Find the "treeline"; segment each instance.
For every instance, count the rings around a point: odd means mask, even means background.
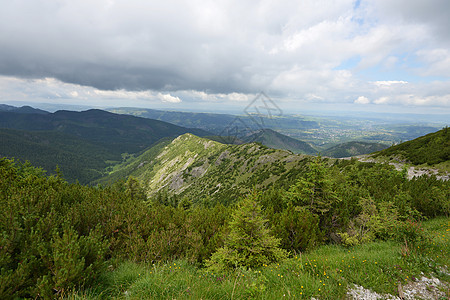
[[[124,260],[155,262],[182,258],[201,265],[223,246],[225,239],[230,233],[229,223],[237,213],[238,199],[228,199],[229,206],[200,199],[177,198],[163,192],[149,200],[137,180],[130,178],[106,187],[89,187],[78,184],[69,184],[59,176],[45,176],[42,170],[6,159],[0,159],[0,168],[0,298],[5,299],[19,297],[38,297],[49,298],[64,294],[72,289],[93,284],[98,275],[111,261]],[[412,243],[426,238],[416,222],[423,218],[449,214],[450,183],[437,180],[433,177],[422,177],[407,181],[405,174],[385,165],[359,163],[355,161],[341,161],[330,167],[318,158],[307,165],[306,169],[289,188],[274,187],[265,191],[255,191],[251,198],[262,208],[257,210],[269,221],[265,225],[276,238],[280,239],[280,246],[292,254],[310,249],[325,243],[341,243],[348,246],[376,239],[406,239]]]

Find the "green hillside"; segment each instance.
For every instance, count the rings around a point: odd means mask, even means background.
[[[308,154],[312,155],[317,154],[317,150],[307,143],[290,137],[277,132],[271,129],[264,129],[255,133],[249,137],[249,140],[260,143],[270,148],[276,149],[287,150],[291,151],[294,153]]]
[[[14,157],[23,161],[27,160],[51,173],[58,166],[69,182],[77,180],[83,183],[87,183],[102,176],[106,167],[120,162],[131,154],[139,153],[164,138],[169,137],[173,138],[187,132],[191,132],[200,135],[208,135],[208,133],[200,129],[191,129],[160,121],[124,115],[119,115],[99,110],[91,110],[82,112],[60,111],[53,113],[22,113],[14,111],[0,111],[0,156]],[[29,112],[29,108],[19,110]]]
[[[355,141],[344,143],[333,146],[323,151],[322,154],[325,156],[336,158],[350,157],[360,155],[367,154],[382,150],[387,148],[388,146],[384,144]]]
[[[450,131],[447,126],[441,130],[426,135],[391,147],[375,154],[374,157],[394,157],[398,159],[404,160],[415,165],[426,164],[430,166],[446,162],[450,160]]]
[[[37,132],[9,129],[0,129],[0,157],[13,157],[22,161],[30,161],[33,165],[38,166],[52,173],[58,166],[66,178],[70,181],[78,180],[82,183],[87,183],[103,175],[103,170],[109,165],[107,161],[116,161],[117,163],[121,161],[121,157],[103,147],[91,143],[71,135],[58,132]]]
[[[165,141],[150,149],[140,156],[119,166],[108,176],[98,182],[110,182],[131,175],[140,181],[149,195],[164,191],[182,197],[186,197],[195,201],[206,196],[217,200],[224,199],[231,199],[248,192],[255,188],[267,188],[274,184],[288,185],[301,170],[303,165],[311,158],[303,155],[294,155],[287,151],[271,149],[259,144],[228,145],[195,136],[191,134],[184,134],[171,141]]]
[[[113,114],[105,111],[92,109],[87,111],[80,112],[68,111],[60,111],[50,114],[29,114],[11,113],[0,112],[0,128],[5,128],[35,131],[55,131],[73,135],[101,146],[106,147],[110,150],[116,153],[135,153],[145,149],[160,139],[169,136],[174,137],[189,132],[202,136],[209,133],[199,129],[190,129],[183,127],[160,121],[126,115]]]

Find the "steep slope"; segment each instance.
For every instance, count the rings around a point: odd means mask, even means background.
[[[140,156],[118,168],[108,176],[100,181],[101,183],[114,181],[118,178],[131,175],[137,178],[143,185],[149,195],[153,195],[159,191],[163,191],[181,196],[186,196],[190,199],[204,199],[206,195],[215,201],[223,198],[230,199],[237,198],[255,188],[267,188],[276,182],[288,186],[302,169],[303,165],[309,160],[308,156],[291,154],[289,151],[270,149],[255,143],[239,145],[227,145],[195,136],[191,134],[184,134],[171,141],[166,141],[150,149]]]
[[[276,149],[287,150],[294,152],[292,153],[311,154],[316,154],[318,151],[313,148],[312,146],[307,143],[290,137],[277,132],[271,129],[264,129],[255,133],[249,137],[249,140],[260,143],[270,148]]]
[[[339,158],[355,156],[372,153],[378,151],[385,149],[388,147],[387,145],[378,143],[373,143],[354,141],[350,141],[352,142],[343,143],[329,148],[322,152],[323,155],[335,158]]]
[[[77,180],[83,184],[88,183],[102,175],[104,170],[109,164],[106,162],[115,160],[119,163],[122,159],[107,149],[93,144],[73,136],[58,132],[35,132],[10,129],[0,129],[0,157],[14,158],[23,161],[30,161],[33,165],[38,166],[50,172],[54,172],[58,165],[66,180],[73,182]]]
[[[412,140],[390,147],[375,154],[374,157],[386,157],[404,160],[414,165],[426,164],[430,166],[446,162],[450,160],[450,131],[448,127],[443,128],[443,129]]]

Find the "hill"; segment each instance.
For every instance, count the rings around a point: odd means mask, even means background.
[[[112,108],[107,111],[115,113],[132,115],[164,121],[183,126],[203,129],[218,134],[223,135],[225,129],[231,125],[236,126],[243,126],[251,130],[257,130],[263,128],[273,128],[288,129],[293,128],[302,129],[319,128],[319,124],[315,121],[307,120],[302,117],[286,116],[271,117],[267,115],[253,116],[246,115],[239,116],[228,114],[206,113],[185,112],[157,110],[140,108]],[[242,122],[235,122],[237,116]]]
[[[28,160],[33,164],[51,172],[55,171],[57,165],[66,178],[72,181],[78,180],[82,183],[87,183],[102,175],[105,168],[110,164],[106,163],[114,161],[120,162],[122,159],[106,148],[96,145],[74,136],[58,132],[37,132],[9,129],[0,129],[0,157],[8,157],[18,159],[22,161]]]
[[[171,141],[165,141],[153,147],[141,155],[119,166],[105,178],[101,179],[100,183],[111,182],[130,175],[138,179],[142,184],[148,195],[153,195],[159,192],[166,192],[191,199],[195,202],[196,199],[205,198],[205,194],[217,201],[221,199],[235,199],[255,188],[267,188],[275,183],[287,185],[296,177],[309,158],[303,155],[295,155],[287,151],[271,149],[259,144],[228,145],[195,136],[191,134],[184,134]]]
[[[258,142],[270,148],[276,149],[287,150],[291,151],[294,153],[308,154],[312,155],[319,152],[307,143],[290,137],[277,132],[271,129],[263,129],[251,135],[249,138],[250,141]]]
[[[3,104],[0,104],[0,111],[11,112],[21,113],[30,114],[34,113],[39,114],[48,114],[50,113],[44,110],[38,109],[28,106],[17,107]]]
[[[202,136],[210,133],[199,129],[191,129],[160,121],[125,115],[120,115],[98,110],[90,110],[82,112],[58,111],[54,113],[38,114],[33,113],[29,114],[7,111],[0,111],[0,127],[4,129],[0,133],[0,138],[2,142],[0,155],[19,158],[23,160],[29,160],[34,164],[48,171],[53,171],[58,164],[66,178],[70,181],[78,180],[85,183],[101,176],[106,166],[121,162],[123,157],[134,154],[146,149],[163,138],[176,136],[189,132]]]
[[[49,114],[23,114],[11,112],[0,112],[0,128],[4,128],[35,131],[55,131],[60,132],[78,137],[109,149],[116,153],[135,153],[145,149],[160,139],[169,136],[174,137],[189,132],[202,136],[210,133],[199,129],[190,129],[161,121],[127,115],[123,115],[115,114],[100,110],[93,109],[81,112],[67,111],[59,111]]]
[[[446,127],[436,132],[431,133],[421,137],[390,147],[375,154],[374,157],[383,157],[394,158],[406,161],[414,165],[419,165],[426,164],[431,166],[446,162],[450,160],[450,131],[448,127]]]
[[[378,151],[385,149],[389,146],[379,143],[374,143],[355,141],[340,144],[330,147],[321,153],[325,156],[336,158],[350,157],[355,156],[372,153]]]

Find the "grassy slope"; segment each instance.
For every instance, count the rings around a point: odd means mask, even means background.
[[[411,141],[405,142],[376,153],[373,157],[393,157],[408,161],[414,165],[428,164],[430,166],[442,163],[450,160],[450,131],[447,127],[438,131],[418,138]]]
[[[276,181],[288,185],[306,162],[309,157],[301,155],[294,155],[286,151],[271,149],[257,144],[227,145],[194,136],[186,133],[170,142],[165,142],[149,150],[142,155],[126,163],[119,167],[107,177],[99,182],[111,182],[118,178],[131,175],[139,179],[150,195],[162,189],[167,189],[182,196],[187,196],[191,199],[197,199],[208,195],[213,198],[219,198],[226,195],[229,200],[232,194],[237,197],[255,188],[266,188]]]
[[[183,261],[174,261],[156,265],[137,264],[130,262],[120,263],[113,271],[109,270],[101,276],[96,288],[71,294],[68,299],[93,299],[99,297],[121,299],[267,299],[280,299],[287,297],[294,299],[309,299],[313,297],[323,299],[342,299],[349,288],[356,284],[380,293],[388,293],[398,296],[398,286],[414,282],[415,278],[421,278],[423,272],[428,278],[435,276],[448,283],[450,279],[449,275],[439,271],[441,267],[448,264],[450,252],[450,222],[448,218],[440,218],[424,222],[424,229],[429,231],[430,241],[426,246],[415,248],[407,247],[401,243],[379,241],[351,248],[330,245],[321,247],[308,253],[293,256],[285,262],[252,270],[239,270],[225,274],[211,274],[198,267]],[[408,248],[408,255],[403,255]]]
[[[329,148],[322,152],[323,155],[326,156],[337,158],[349,157],[371,153],[385,149],[388,147],[384,144],[376,143],[353,141],[351,142],[343,143]]]

